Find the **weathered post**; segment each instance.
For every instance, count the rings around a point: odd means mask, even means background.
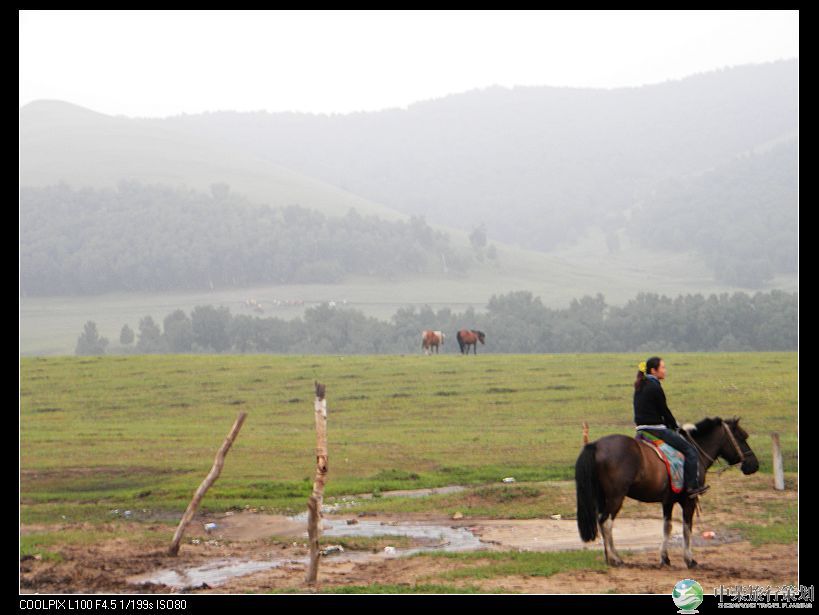
[[[217,453],[214,463],[209,473],[196,491],[183,516],[175,533],[168,554],[174,556],[178,554],[180,543],[186,528],[194,516],[202,499],[207,491],[220,475],[226,455],[238,434],[247,415],[247,412],[240,412],[230,432]]]
[[[306,580],[307,584],[315,584],[317,577],[319,558],[319,545],[321,509],[328,468],[327,433],[327,408],[325,396],[325,385],[315,382],[316,397],[314,405],[317,441],[316,453],[317,461],[316,474],[312,494],[308,501],[308,535],[310,547],[310,560]]]
[[[773,470],[774,474],[774,486],[776,490],[785,490],[783,462],[779,436],[779,433],[772,433]]]
[[[589,428],[588,423],[584,421],[583,423],[582,444],[584,446],[589,443]]]

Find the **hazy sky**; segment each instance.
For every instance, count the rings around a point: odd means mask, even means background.
[[[798,57],[798,11],[642,12],[300,12],[257,11],[247,12],[21,11],[20,16],[20,105],[38,99],[63,99],[104,113],[151,117],[219,110],[305,111],[327,113],[402,107],[416,101],[488,86],[542,85],[610,88],[654,83],[728,66]]]

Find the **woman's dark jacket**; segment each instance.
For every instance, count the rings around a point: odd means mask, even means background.
[[[670,429],[675,430],[679,425],[667,406],[665,394],[659,382],[651,378],[645,378],[639,391],[635,391],[634,398],[634,420],[636,425],[654,425],[663,424]]]

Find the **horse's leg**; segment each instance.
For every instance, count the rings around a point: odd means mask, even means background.
[[[610,541],[611,529],[612,522],[607,512],[601,512],[598,516],[598,526],[600,530],[600,533],[603,539],[604,553],[605,560],[607,564],[611,564],[610,549],[609,545]]]
[[[683,505],[683,516],[684,526],[683,530],[684,536],[684,559],[688,568],[693,568],[697,566],[696,560],[694,560],[691,546],[693,519],[696,504],[696,500],[692,499],[686,499]]]
[[[613,543],[613,520],[609,515],[607,518],[599,523],[603,537],[605,557],[607,564],[614,567],[621,566],[624,562],[617,552]]]
[[[613,524],[614,518],[621,507],[624,498],[623,494],[613,497],[607,493],[605,511],[599,514],[599,524],[603,538],[605,557],[607,564],[613,566],[619,566],[623,564],[623,560],[619,555],[614,546],[613,539]]]
[[[613,542],[613,519],[609,516],[601,525],[603,535],[606,560],[607,564],[616,567],[622,565],[622,560],[616,552]]]
[[[660,553],[660,565],[670,566],[670,560],[668,556],[668,543],[670,539],[672,531],[672,514],[674,502],[671,498],[668,498],[663,501],[663,511],[664,523],[663,527],[664,535]]]
[[[609,543],[609,552],[611,556],[610,564],[614,566],[619,566],[623,564],[623,561],[616,549],[613,542],[613,523],[622,505],[625,496],[621,494],[614,497],[607,497],[606,502],[609,517],[607,521],[608,527],[607,535]]]

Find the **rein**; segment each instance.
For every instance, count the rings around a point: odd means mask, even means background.
[[[698,450],[700,454],[710,461],[712,465],[715,464],[721,467],[716,471],[718,475],[732,468],[742,464],[745,460],[745,455],[741,449],[735,437],[724,421],[722,424],[724,430],[739,456],[739,461],[733,464],[723,465],[718,458],[713,458],[706,453],[693,437],[684,430],[689,439],[695,446]]]

